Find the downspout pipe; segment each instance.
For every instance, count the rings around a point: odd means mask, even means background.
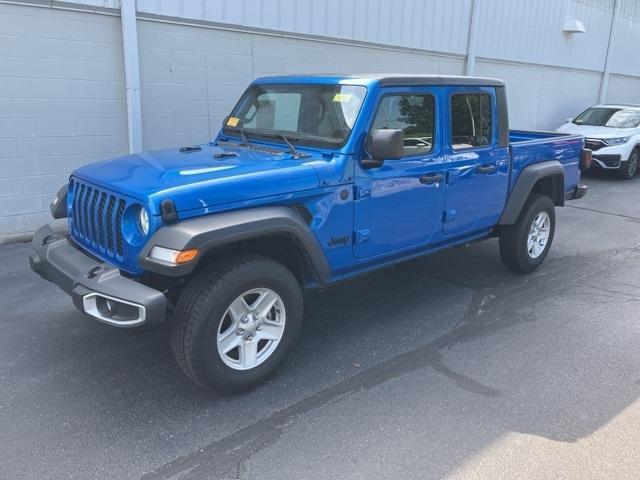
[[[139,57],[136,15],[136,0],[121,0],[121,16],[123,43],[123,50],[126,90],[127,106],[128,140],[129,154],[140,153],[143,149],[142,134],[142,122],[141,103]]]
[[[468,37],[466,67],[465,74],[472,77],[475,73],[476,47],[477,42],[478,22],[478,12],[480,0],[472,0]]]
[[[599,103],[605,103],[608,90],[608,88],[610,73],[611,58],[618,28],[619,7],[622,0],[614,0],[613,10],[607,47],[604,67],[603,70],[601,80],[599,96]]]

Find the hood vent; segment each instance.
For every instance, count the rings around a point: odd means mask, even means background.
[[[220,152],[213,155],[214,159],[220,159],[232,157],[238,157],[239,155],[238,153],[234,152],[228,152],[224,151],[226,152]]]
[[[180,153],[190,153],[197,152],[202,150],[202,148],[198,146],[184,146],[186,147],[182,147],[179,149]]]

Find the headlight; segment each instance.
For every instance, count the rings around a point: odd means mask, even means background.
[[[626,143],[629,141],[630,137],[621,137],[617,138],[613,138],[605,139],[604,140],[607,144],[608,145],[621,145]]]
[[[143,206],[140,210],[138,218],[139,227],[143,235],[146,236],[149,232],[149,218],[146,210]]]

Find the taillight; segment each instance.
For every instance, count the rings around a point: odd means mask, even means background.
[[[582,170],[586,170],[590,168],[592,161],[592,151],[589,149],[583,149],[580,161],[580,169]]]

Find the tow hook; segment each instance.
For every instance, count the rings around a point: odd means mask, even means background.
[[[53,242],[59,238],[59,236],[55,234],[50,234],[52,235],[47,235],[42,241],[42,246],[44,246]]]
[[[97,276],[97,273],[101,270],[101,266],[97,266],[93,268],[86,274],[86,278],[91,279]]]

